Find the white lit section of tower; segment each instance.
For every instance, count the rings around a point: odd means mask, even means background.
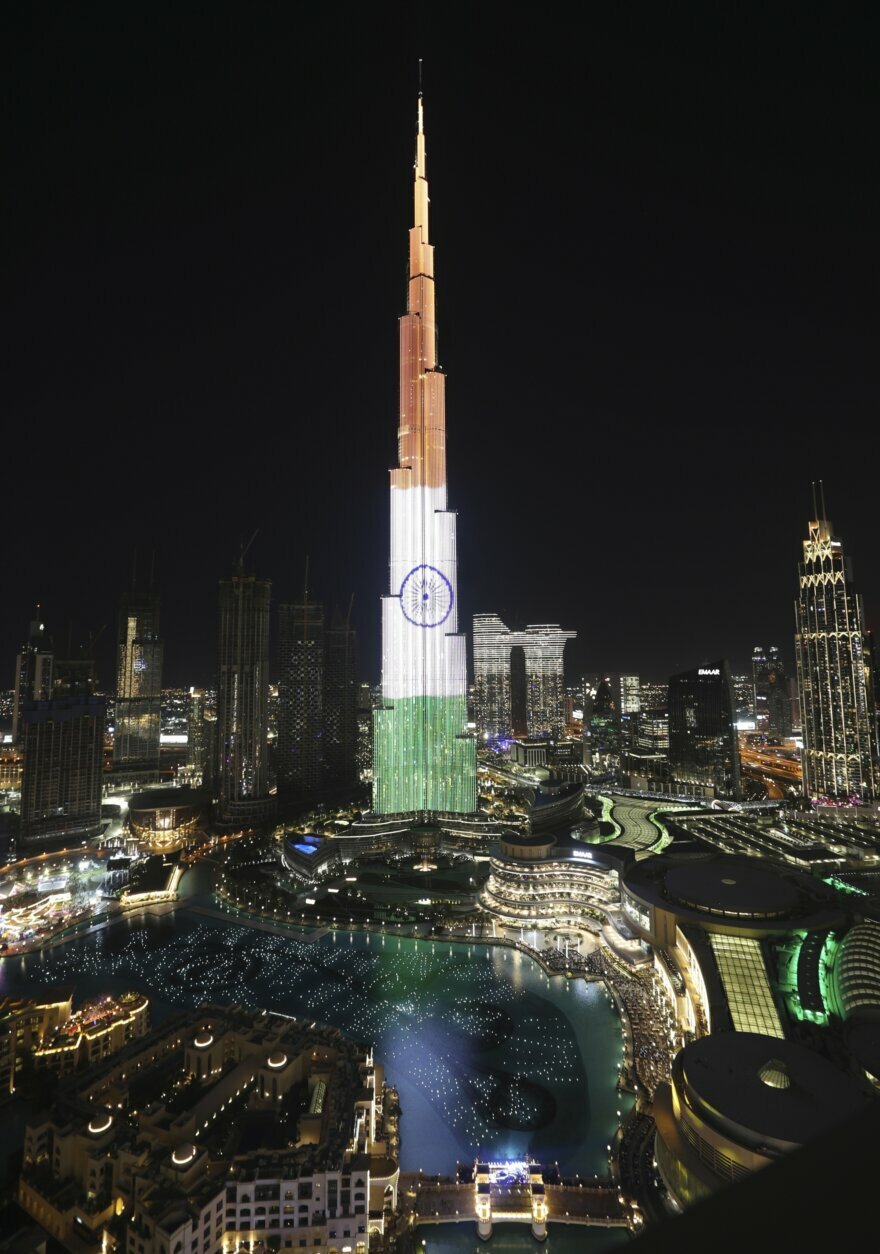
[[[419,98],[413,221],[409,234],[408,312],[400,319],[400,393],[397,467],[391,470],[389,591],[382,599],[382,705],[374,712],[374,811],[378,813],[438,812],[471,813],[476,810],[476,745],[467,730],[466,640],[458,630],[456,539],[456,515],[447,509],[446,480],[445,376],[437,363],[433,245],[429,244],[428,196],[422,102]]]

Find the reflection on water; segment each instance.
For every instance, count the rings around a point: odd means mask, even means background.
[[[601,986],[546,977],[532,961],[512,950],[338,932],[311,944],[181,910],[173,918],[133,920],[41,955],[2,960],[0,990],[17,991],[31,984],[76,983],[78,997],[135,987],[155,998],[154,1022],[174,1007],[207,1001],[232,1002],[316,1018],[337,1026],[360,1041],[372,1043],[402,1101],[402,1167],[449,1173],[457,1160],[472,1161],[478,1152],[511,1158],[530,1154],[540,1161],[558,1161],[563,1171],[605,1174],[608,1145],[624,1106],[615,1086],[621,1047],[620,1023]]]

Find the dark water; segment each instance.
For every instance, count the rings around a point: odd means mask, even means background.
[[[328,1021],[360,1041],[371,1042],[402,1102],[402,1168],[446,1173],[479,1154],[508,1158],[528,1155],[583,1175],[606,1173],[607,1145],[631,1099],[616,1092],[617,1065],[621,1057],[621,1027],[602,985],[546,977],[532,961],[511,950],[339,932],[311,944],[262,932],[239,923],[209,919],[185,907],[161,920],[137,918],[40,955],[0,960],[0,992],[21,991],[34,984],[75,983],[77,998],[135,988],[154,998],[154,1023],[175,1008],[207,1001],[234,1002]]]

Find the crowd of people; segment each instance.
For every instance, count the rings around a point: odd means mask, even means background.
[[[632,1033],[632,1054],[636,1077],[651,1099],[659,1082],[669,1079],[671,1056],[670,1032],[675,1028],[667,1003],[657,988],[653,974],[645,971],[627,971],[604,949],[598,949],[585,957],[585,970],[602,976],[613,989],[627,1013]]]
[[[567,950],[557,947],[546,948],[540,951],[540,958],[543,965],[551,971],[562,973],[569,972],[575,975],[588,973],[587,956],[571,945]]]

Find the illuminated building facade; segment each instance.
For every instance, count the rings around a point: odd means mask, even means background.
[[[257,823],[270,816],[275,802],[268,794],[267,765],[270,582],[244,574],[240,567],[238,573],[220,583],[220,629],[218,665],[217,762],[218,816],[221,822]]]
[[[753,651],[752,660],[755,724],[755,731],[782,739],[791,734],[790,699],[787,680],[777,646],[771,646],[766,652],[762,646],[756,646]]]
[[[384,1069],[372,1053],[326,1025],[235,1008],[203,1007],[195,1013],[173,1015],[158,1029],[128,1044],[117,1054],[60,1079],[55,1100],[35,1114],[26,1125],[18,1196],[21,1207],[66,1248],[112,1249],[121,1254],[241,1254],[255,1250],[306,1249],[312,1254],[366,1254],[369,1246],[382,1243],[386,1218],[398,1205],[396,1106],[384,1083]],[[145,1083],[161,1090],[177,1095],[167,1107],[163,1096],[139,1111],[137,1096]],[[230,1127],[246,1123],[249,1138],[230,1156]],[[297,1105],[292,1120],[286,1110],[293,1098]]]
[[[13,743],[17,743],[22,733],[24,705],[28,702],[49,700],[53,694],[53,665],[54,659],[52,643],[40,618],[40,607],[37,605],[37,618],[31,622],[28,639],[17,654],[13,699],[12,730]]]
[[[619,871],[633,855],[629,850],[605,850],[572,842],[559,842],[551,835],[505,833],[493,848],[489,864],[490,874],[482,891],[480,901],[483,908],[508,926],[582,927],[587,919],[598,919],[619,906]]]
[[[322,783],[322,731],[324,655],[324,608],[318,603],[306,599],[301,602],[281,605],[279,609],[279,654],[280,658],[277,771],[280,792],[293,795],[309,795],[318,791]]]
[[[101,811],[104,737],[106,714],[104,698],[83,696],[28,703],[23,710],[24,751],[21,802],[21,842],[23,849],[83,840],[101,831]]]
[[[431,812],[473,813],[476,809],[476,745],[468,733],[466,639],[458,632],[456,514],[447,509],[445,403],[445,376],[437,361],[433,246],[429,243],[427,178],[422,102],[419,97],[414,196],[414,221],[409,233],[408,311],[400,320],[400,374],[398,466],[391,470],[389,591],[382,598],[382,704],[374,711],[374,763],[373,808],[376,813]]]
[[[726,660],[720,660],[670,677],[668,706],[669,758],[671,775],[680,791],[710,797],[738,798],[740,793],[739,753],[734,720],[734,701],[729,666]]]
[[[636,675],[617,674],[615,678],[620,693],[619,709],[622,716],[639,714],[641,707],[640,677]]]
[[[599,769],[607,769],[619,755],[621,746],[619,712],[610,678],[599,679],[595,694],[590,702],[589,714],[584,721],[584,764]]]
[[[566,702],[563,661],[566,641],[576,638],[576,632],[564,630],[557,624],[527,625],[523,631],[510,630],[497,614],[476,614],[473,620],[473,642],[475,685],[475,719],[478,731],[486,739],[506,738],[517,735],[561,737],[564,731]]]
[[[803,559],[799,567],[799,592],[795,607],[796,621],[795,647],[803,742],[802,760],[804,795],[811,798],[867,803],[875,799],[880,789],[873,682],[861,599],[854,589],[850,560],[846,558],[841,540],[834,536],[830,520],[820,517],[809,522],[807,539],[803,542]]]
[[[280,667],[277,769],[279,791],[294,796],[307,796],[327,787],[335,788],[353,784],[357,777],[357,724],[356,635],[349,622],[336,613],[328,622],[323,606],[309,599],[280,606]]]
[[[203,797],[193,789],[176,787],[168,789],[150,789],[132,796],[129,802],[129,821],[131,830],[144,850],[151,853],[166,854],[181,848],[190,840],[199,828],[202,817]]]
[[[159,771],[163,644],[159,635],[159,597],[151,587],[146,595],[138,595],[134,588],[123,596],[120,608],[117,644],[117,686],[113,756],[114,773],[143,780],[158,777]]]

